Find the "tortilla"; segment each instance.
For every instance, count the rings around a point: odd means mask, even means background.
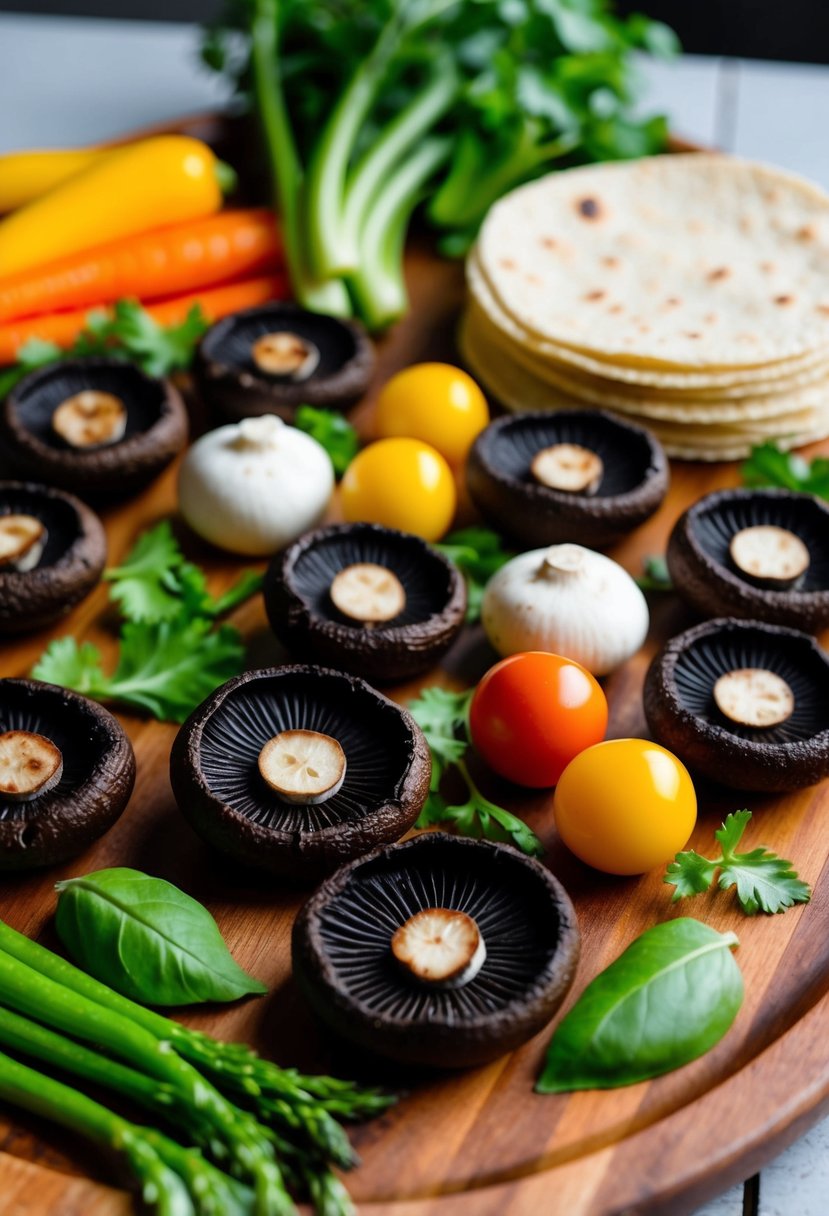
[[[687,154],[605,164],[551,174],[512,191],[492,207],[479,236],[477,261],[499,305],[530,335],[604,364],[669,373],[693,371],[720,373],[764,368],[829,346],[829,196],[793,174],[720,155]]]

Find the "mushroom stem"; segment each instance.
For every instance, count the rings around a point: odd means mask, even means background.
[[[584,550],[579,546],[566,543],[552,546],[546,550],[538,570],[537,577],[555,579],[579,574],[584,566]]]

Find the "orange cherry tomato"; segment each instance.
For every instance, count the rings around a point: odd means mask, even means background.
[[[687,843],[696,822],[697,802],[693,781],[683,764],[670,752],[655,743],[639,739],[613,739],[589,748],[575,757],[562,774],[554,796],[554,814],[558,833],[569,849],[585,863],[603,872],[620,875],[640,874],[668,862]]]
[[[531,651],[517,653],[495,664],[485,675],[476,688],[470,707],[470,729],[473,743],[486,763],[498,774],[523,786],[541,788],[555,785],[564,769],[578,753],[603,739],[607,726],[608,710],[605,695],[595,678],[583,667],[571,660],[551,653]]]

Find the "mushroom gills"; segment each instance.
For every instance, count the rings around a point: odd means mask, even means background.
[[[465,913],[457,910],[433,907],[420,910],[396,930],[391,940],[391,951],[396,961],[407,974],[425,984],[446,989],[458,989],[469,983],[478,974],[486,959],[486,947],[484,939],[474,919]]]
[[[341,789],[346,773],[346,759],[341,744],[332,737],[316,731],[299,729],[282,731],[267,741],[259,753],[258,764],[259,772],[267,786],[283,800],[302,805],[319,805],[332,797]]]
[[[772,588],[791,586],[806,573],[810,564],[810,555],[808,547],[796,534],[787,529],[774,525],[763,524],[744,528],[733,536],[729,545],[729,555],[736,568],[743,574],[759,585]]]
[[[252,359],[258,370],[273,378],[297,382],[307,380],[316,370],[320,361],[320,351],[316,345],[295,333],[288,331],[273,331],[265,334],[254,342],[251,349]]]
[[[61,401],[52,415],[51,423],[53,431],[70,447],[78,449],[102,447],[119,442],[125,435],[127,423],[127,409],[122,399],[110,392],[92,389],[85,389]]]
[[[20,573],[25,573],[35,568],[42,557],[47,539],[47,530],[40,520],[33,516],[25,514],[9,514],[0,517],[0,571],[10,569]]]
[[[531,474],[538,483],[551,489],[569,493],[590,495],[596,492],[601,482],[604,472],[603,462],[597,453],[583,446],[572,443],[558,443],[541,449],[534,457],[530,467]]]
[[[404,611],[406,604],[406,593],[402,584],[393,572],[380,564],[366,562],[352,564],[339,571],[333,579],[329,589],[329,596],[335,608],[345,617],[369,627],[395,619]]]
[[[742,668],[725,673],[718,678],[713,687],[713,698],[718,709],[729,721],[744,726],[761,729],[775,727],[788,720],[793,714],[795,707],[795,697],[788,683],[774,672],[760,668]]]
[[[11,801],[30,801],[46,793],[57,785],[63,773],[63,757],[61,751],[51,740],[40,734],[22,730],[11,730],[0,734],[0,796]]]

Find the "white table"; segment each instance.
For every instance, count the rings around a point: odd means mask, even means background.
[[[198,67],[196,31],[188,25],[0,15],[0,152],[24,147],[78,144],[110,137],[131,128],[221,105],[227,95],[221,83]],[[829,68],[688,56],[672,64],[642,62],[650,87],[647,106],[668,113],[674,132],[747,157],[769,161],[806,175],[829,189]],[[696,1216],[826,1216],[829,1211],[829,1119],[770,1164],[759,1178],[731,1190],[703,1208]]]

